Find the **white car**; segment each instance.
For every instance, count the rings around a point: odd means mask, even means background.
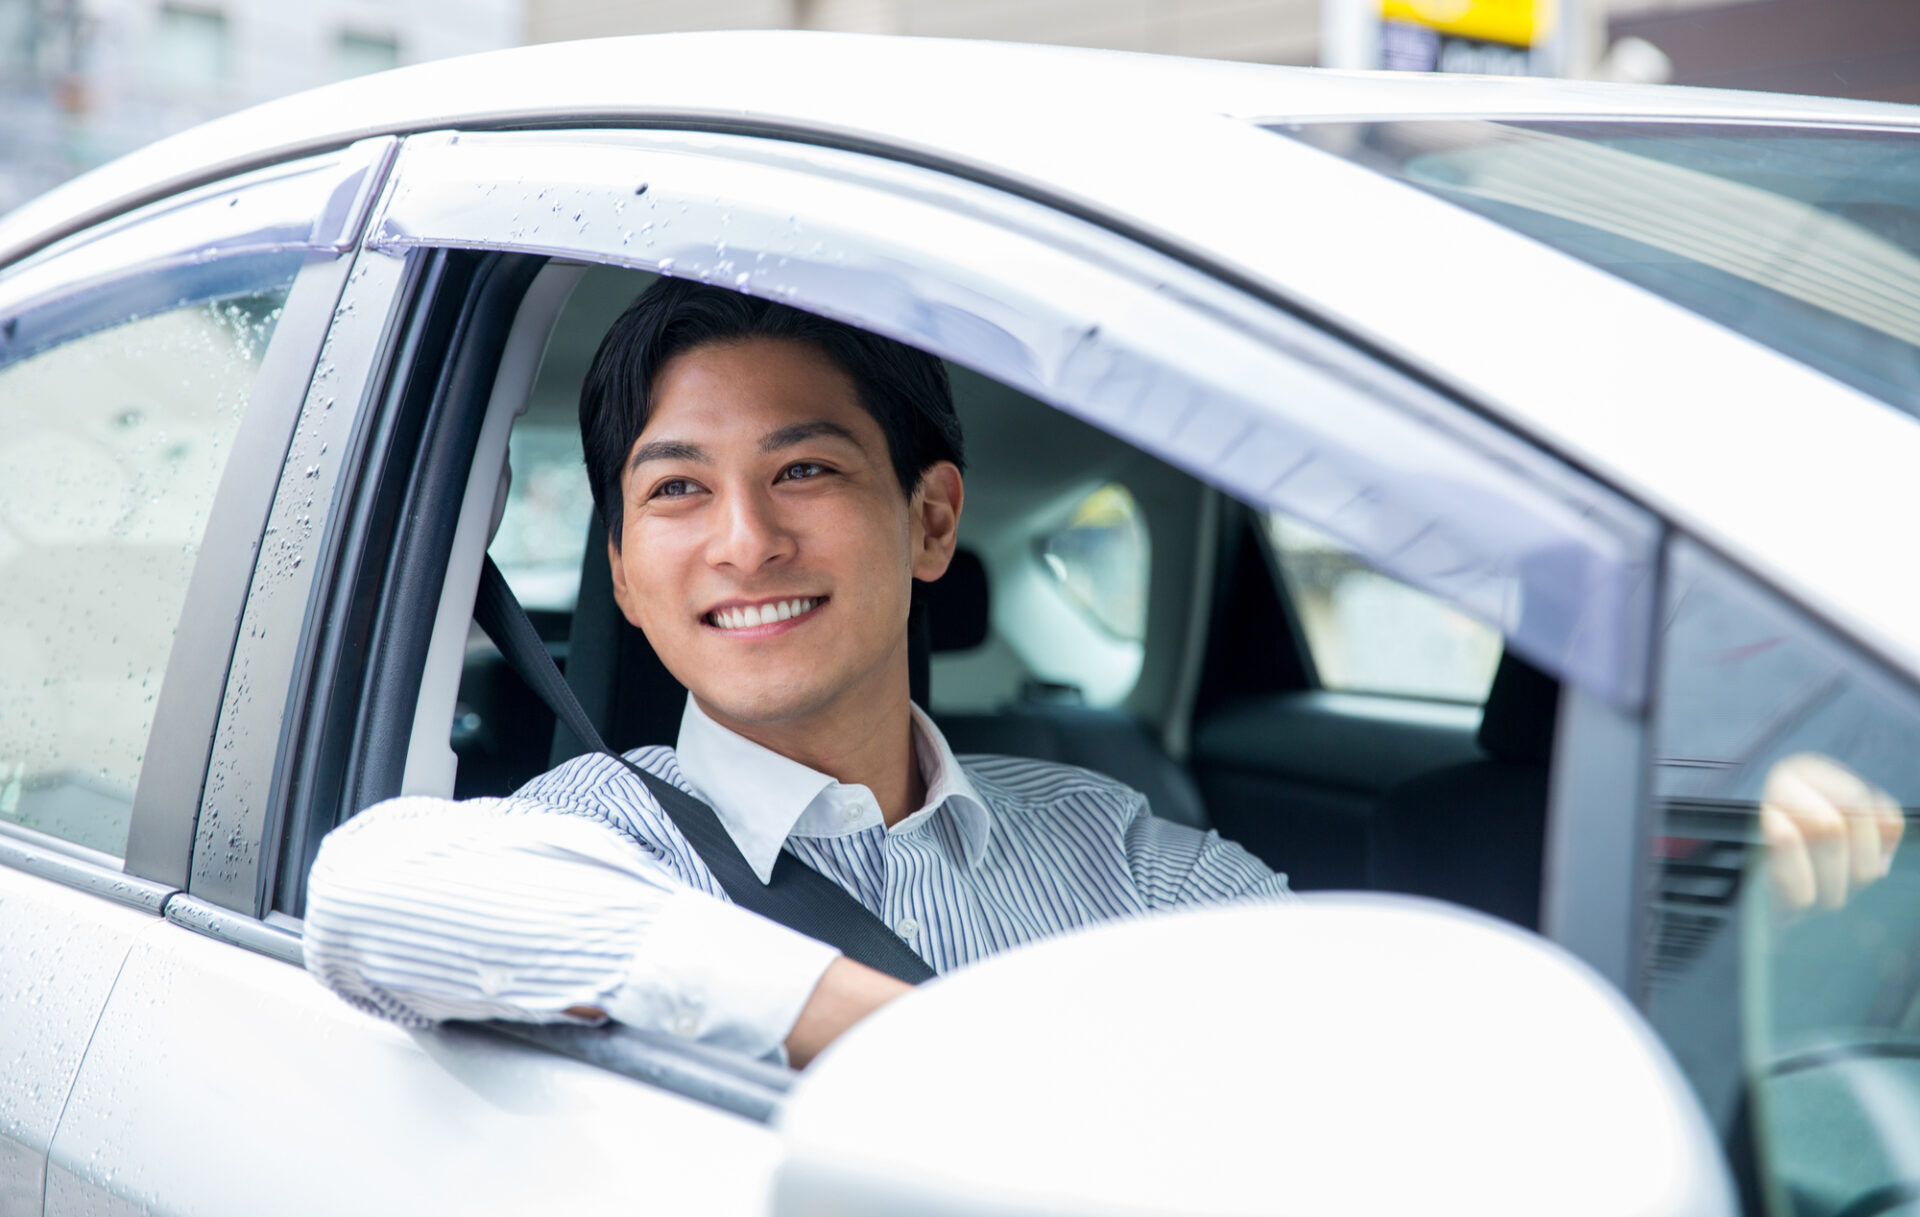
[[[1759,803],[1778,761],[1815,753],[1911,808],[1920,804],[1920,477],[1920,109],[1810,99],[1538,81],[1347,74],[960,42],[745,33],[557,44],[426,65],[303,94],[198,128],[90,173],[0,220],[0,1212],[1316,1213],[1891,1214],[1920,1198],[1920,868],[1911,842],[1808,904],[1761,865]],[[1239,908],[1105,927],[945,976],[859,1027],[804,1074],[631,1030],[395,1026],[349,1008],[298,967],[305,873],[325,832],[381,797],[502,793],[579,747],[470,622],[489,545],[602,733],[630,748],[678,721],[671,683],[609,610],[570,419],[580,376],[606,322],[655,275],[691,276],[867,326],[949,360],[971,453],[962,571],[929,594],[925,697],[960,750],[1025,752],[1103,769],[1147,791],[1157,812],[1220,830],[1292,875],[1302,908]]]

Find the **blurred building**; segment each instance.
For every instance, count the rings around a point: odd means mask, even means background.
[[[1671,63],[1670,80],[1681,84],[1805,93],[1920,104],[1920,0],[1747,0],[1743,3],[1683,6],[1642,1],[1629,9],[1622,5],[1609,24],[1613,40],[1636,39],[1657,48]]]
[[[718,28],[806,28],[1053,43],[1288,64],[1324,63],[1344,16],[1354,13],[1378,25],[1383,14],[1439,14],[1435,26],[1466,10],[1512,10],[1533,0],[527,0],[527,40],[537,42],[618,34]],[[1534,63],[1563,74],[1920,102],[1920,0],[1546,0],[1563,10],[1558,45]],[[1498,39],[1467,39],[1445,66],[1434,47],[1434,65],[1476,70],[1528,70],[1526,59],[1503,53]],[[1370,66],[1381,66],[1378,36],[1355,53]]]
[[[527,36],[533,42],[629,33],[731,28],[804,28],[1045,43],[1291,64],[1314,64],[1318,54],[1321,0],[527,0]]]
[[[521,41],[525,17],[519,0],[0,0],[0,212],[81,171],[167,134],[268,99],[343,78],[415,62],[512,45]]]

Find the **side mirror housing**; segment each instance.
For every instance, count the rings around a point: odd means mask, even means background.
[[[1738,1206],[1717,1142],[1687,1083],[1639,1014],[1594,972],[1546,940],[1466,910],[1400,896],[1309,896],[1296,905],[1244,905],[1116,923],[1017,950],[931,983],[856,1027],[805,1073],[779,1120],[786,1153],[774,1180],[770,1211],[781,1217],[923,1214],[1380,1214],[1469,1210],[1483,1217],[1568,1215],[1732,1217]]]

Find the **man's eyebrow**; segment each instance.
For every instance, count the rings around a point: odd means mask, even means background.
[[[859,441],[848,429],[825,419],[816,419],[792,424],[778,429],[766,435],[761,441],[760,449],[763,454],[771,454],[788,447],[822,436],[836,437],[860,447]]]
[[[634,452],[627,467],[630,471],[649,461],[660,460],[682,460],[705,464],[711,464],[711,457],[704,448],[688,442],[662,439],[649,442],[638,447]]]

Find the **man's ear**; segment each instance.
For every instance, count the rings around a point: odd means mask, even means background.
[[[964,487],[960,471],[952,462],[940,461],[925,470],[910,501],[912,562],[912,578],[927,582],[937,580],[945,573],[957,545],[958,525],[964,498]]]

